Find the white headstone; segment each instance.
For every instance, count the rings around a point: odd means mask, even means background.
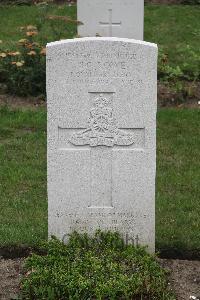
[[[141,40],[143,40],[144,22],[144,0],[77,0],[77,19],[83,24],[78,26],[78,34],[82,37],[102,36],[103,37],[116,37],[131,38]]]
[[[157,47],[155,44],[126,39],[112,38],[84,38],[51,43],[47,45],[47,86],[48,108],[48,177],[49,235],[54,235],[62,239],[73,231],[93,233],[96,229],[119,231],[127,241],[149,246],[150,251],[154,251],[154,234],[155,218],[154,213],[155,189],[156,150]]]

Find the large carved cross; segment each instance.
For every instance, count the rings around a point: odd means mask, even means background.
[[[144,147],[144,128],[118,128],[115,120],[113,116],[113,109],[108,93],[94,93],[93,105],[90,110],[90,114],[88,122],[88,127],[84,129],[75,129],[59,128],[59,135],[61,136],[65,135],[65,132],[70,130],[74,132],[69,135],[68,141],[71,145],[80,147],[88,145],[90,148],[90,165],[91,177],[90,208],[113,208],[112,197],[112,172],[113,154],[115,146],[118,151],[124,151],[131,150],[136,147],[140,149]],[[88,146],[85,150],[88,151]],[[124,149],[125,146],[129,149]]]
[[[117,22],[113,22],[112,13],[112,9],[110,9],[108,10],[109,16],[109,21],[107,22],[99,22],[100,25],[106,27],[104,26],[108,27],[109,35],[111,38],[113,35],[113,34],[112,30],[115,25],[115,27],[117,26],[121,26],[121,21]]]

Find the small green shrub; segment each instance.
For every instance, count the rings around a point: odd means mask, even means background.
[[[131,245],[125,245],[118,233],[103,232],[97,231],[93,239],[86,234],[81,235],[75,232],[70,237],[66,245],[55,238],[46,243],[44,248],[47,252],[46,256],[32,255],[26,262],[26,272],[25,277],[22,282],[22,299],[43,299],[54,300],[75,299],[79,300],[90,299],[156,299],[169,300],[175,299],[168,288],[166,277],[166,271],[163,270],[153,256],[147,254],[144,248],[138,247],[136,248]]]
[[[38,43],[34,41],[34,36],[37,35],[37,31],[36,27],[28,25],[26,29],[26,38],[19,41],[18,46],[16,51],[2,50],[0,48],[0,82],[5,84],[7,93],[23,96],[31,95],[35,96],[40,95],[45,95],[46,83],[46,75],[45,70],[46,60],[45,56],[47,51]]]
[[[185,48],[176,49],[180,57],[182,57],[182,62],[180,65],[174,66],[170,63],[168,56],[164,51],[162,47],[159,47],[158,68],[158,78],[164,81],[168,81],[183,80],[195,81],[200,80],[200,51],[194,49],[188,45],[187,44]]]
[[[170,63],[168,56],[164,51],[162,47],[159,48],[158,65],[158,77],[159,81],[170,88],[170,90],[178,95],[182,94],[182,98],[186,98],[191,95],[191,90],[185,82],[191,82],[193,87],[196,87],[196,82],[200,81],[200,51],[194,49],[187,44],[185,48],[181,48],[177,50],[181,59],[182,63],[179,65],[174,66],[174,65]]]

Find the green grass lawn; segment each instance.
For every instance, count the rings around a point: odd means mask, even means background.
[[[200,118],[200,110],[191,110],[165,109],[158,112],[157,133],[157,186],[156,219],[157,230],[156,239],[158,248],[176,248],[189,250],[200,249],[200,171],[200,128],[199,124]]]
[[[188,51],[183,51],[188,45],[197,51],[199,51],[200,36],[200,6],[174,5],[170,6],[164,5],[145,5],[145,40],[157,43],[169,54],[170,61],[176,65],[188,60]],[[66,23],[62,21],[49,21],[44,19],[45,16],[52,15],[70,16],[72,19],[76,19],[76,6],[69,7],[65,5],[61,6],[50,5],[45,8],[38,6],[4,6],[0,7],[0,38],[3,42],[0,46],[2,48],[13,48],[16,41],[23,37],[23,33],[18,29],[22,26],[30,25],[37,25],[41,30],[37,40],[41,41],[44,45],[47,42],[62,38],[73,38],[76,34],[76,24],[70,23]]]
[[[0,221],[0,245],[17,245],[22,244],[37,245],[39,241],[47,238],[47,206],[46,183],[46,114],[45,109],[14,111],[3,107],[0,111]],[[158,114],[157,147],[157,188],[156,211],[156,235],[157,249],[164,249],[177,248],[183,250],[200,249],[200,203],[199,199],[200,191],[200,128],[199,124],[200,116],[200,110],[194,110],[162,109]]]
[[[37,38],[44,45],[48,42],[54,41],[56,39],[60,39],[73,38],[76,34],[77,23],[67,23],[61,20],[48,20],[45,18],[52,15],[69,16],[71,19],[76,20],[76,6],[62,6],[50,5],[48,6],[0,6],[0,38],[3,42],[0,46],[6,48],[14,47],[16,43],[19,39],[24,38],[24,32],[19,28],[29,25],[34,25],[38,27],[40,32]]]
[[[44,110],[20,112],[6,110],[1,108],[0,113],[0,190],[0,245],[24,244],[36,245],[39,240],[46,238],[47,234],[47,207],[46,184],[46,113]]]
[[[173,5],[148,5],[145,9],[145,30],[144,39],[148,41],[157,43],[159,47],[163,47],[164,51],[169,54],[169,59],[174,65],[178,65],[188,61],[188,52],[185,50],[188,44],[195,51],[199,51],[200,40],[200,6],[178,5],[177,6]]]

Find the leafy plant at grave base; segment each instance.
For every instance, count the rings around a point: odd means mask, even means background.
[[[7,92],[18,95],[22,96],[31,95],[36,96],[41,94],[45,95],[45,76],[46,78],[45,69],[46,60],[45,57],[46,53],[46,49],[38,43],[34,41],[34,37],[38,34],[37,27],[30,25],[25,28],[26,32],[26,38],[19,40],[16,51],[2,51],[0,48],[0,82],[5,84]]]
[[[105,232],[97,231],[94,237],[90,237],[86,234],[79,234],[75,232],[71,235],[66,245],[54,238],[44,245],[43,249],[47,252],[46,256],[33,255],[27,259],[25,266],[26,270],[25,276],[21,284],[21,299],[47,299],[49,300],[80,299],[150,299],[171,300],[176,299],[168,287],[166,276],[166,271],[160,267],[154,256],[149,255],[143,247],[134,247],[131,245],[125,245],[123,241],[118,233]]]

